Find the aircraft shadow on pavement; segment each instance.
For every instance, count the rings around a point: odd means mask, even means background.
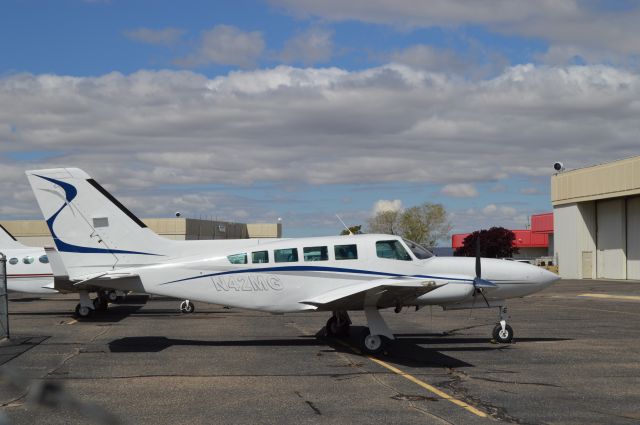
[[[443,352],[492,352],[498,350],[510,350],[513,344],[492,344],[489,338],[476,338],[448,336],[444,334],[394,334],[396,339],[390,342],[384,355],[378,356],[382,359],[388,359],[394,363],[412,367],[448,367],[452,368],[469,367],[473,365],[442,353]],[[365,327],[352,326],[349,337],[343,339],[325,338],[326,343],[339,352],[353,353],[355,349],[359,350],[359,342],[356,337],[363,331]],[[567,341],[563,338],[522,338],[515,339],[515,343],[522,342],[546,342]],[[322,339],[323,331],[316,335]]]
[[[190,346],[213,347],[276,347],[280,346],[284,347],[297,346],[320,346],[325,345],[324,342],[314,339],[270,339],[266,340],[262,339],[252,340],[221,340],[217,341],[203,340],[178,339],[168,338],[161,336],[148,336],[144,337],[126,337],[113,340],[108,344],[111,352],[124,352],[128,353],[135,352],[145,353],[152,352],[159,352],[174,346]]]
[[[120,321],[137,312],[143,305],[123,305],[111,304],[107,311],[101,311],[95,312],[91,318],[78,319],[79,322],[86,323],[115,323]],[[10,312],[10,316],[59,316],[67,318],[74,318],[72,312],[50,311],[39,311],[35,312]]]

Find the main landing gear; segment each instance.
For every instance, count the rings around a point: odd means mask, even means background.
[[[328,320],[326,324],[325,331],[326,336],[333,337],[341,337],[348,336],[349,332],[349,328],[352,323],[348,314],[346,311],[335,311],[332,315]]]
[[[499,322],[493,329],[492,335],[494,340],[499,343],[512,343],[514,333],[512,327],[505,322],[508,317],[507,310],[507,306],[499,306],[499,312],[500,318]]]
[[[92,301],[87,291],[79,291],[80,300],[75,309],[75,314],[77,318],[85,319],[93,316],[95,312],[101,312],[107,310],[109,303],[114,302],[122,298],[125,294],[120,291],[112,290],[99,291],[97,295]]]
[[[371,306],[364,309],[365,314],[369,327],[365,328],[359,336],[358,340],[360,347],[365,354],[378,354],[384,351],[390,341],[395,338],[386,324],[376,306]],[[348,335],[351,323],[348,313],[345,311],[334,311],[332,315],[328,320],[325,329],[325,335],[329,337],[343,337]]]

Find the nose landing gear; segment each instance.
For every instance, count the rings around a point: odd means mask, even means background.
[[[507,310],[507,306],[500,306],[499,311],[500,316],[500,320],[498,324],[493,328],[492,335],[493,339],[498,343],[508,344],[512,342],[514,333],[512,327],[505,322],[508,317]]]
[[[194,304],[187,299],[187,300],[182,301],[180,305],[180,312],[184,314],[190,314],[194,312],[195,308]]]

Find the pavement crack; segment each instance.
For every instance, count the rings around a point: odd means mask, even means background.
[[[492,418],[501,421],[521,425],[534,425],[529,422],[524,421],[509,414],[506,409],[492,404],[469,394],[463,383],[471,379],[476,379],[461,371],[456,370],[452,368],[446,368],[451,380],[439,384],[443,387],[448,389],[459,399],[469,404],[480,408]]]
[[[300,398],[313,410],[316,415],[322,415],[321,411],[314,405],[314,403],[309,400],[307,400],[303,397],[301,393],[297,391],[294,391],[295,394]]]
[[[80,354],[81,350],[80,348],[76,348],[73,353],[70,354],[66,357],[65,357],[61,363],[45,374],[45,378],[47,377],[51,377],[54,375],[59,375],[58,371],[65,366],[67,362]]]
[[[512,381],[507,381],[496,379],[487,378],[481,377],[469,377],[469,379],[497,383],[507,384],[524,385],[541,386],[548,387],[561,388],[561,386],[553,384],[545,383],[532,382]]]
[[[19,402],[22,400],[27,396],[29,392],[29,388],[27,388],[21,395],[15,398],[4,403],[0,404],[0,407],[5,408],[16,407],[20,406],[24,404],[24,403]]]
[[[111,327],[110,326],[106,326],[103,330],[94,336],[90,341],[91,342],[95,342],[97,338],[104,335],[105,334],[109,331],[110,331]]]

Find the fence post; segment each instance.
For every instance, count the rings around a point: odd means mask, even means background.
[[[9,339],[10,337],[9,327],[8,304],[7,275],[6,256],[2,253],[0,253],[0,323],[0,340],[5,338]]]

